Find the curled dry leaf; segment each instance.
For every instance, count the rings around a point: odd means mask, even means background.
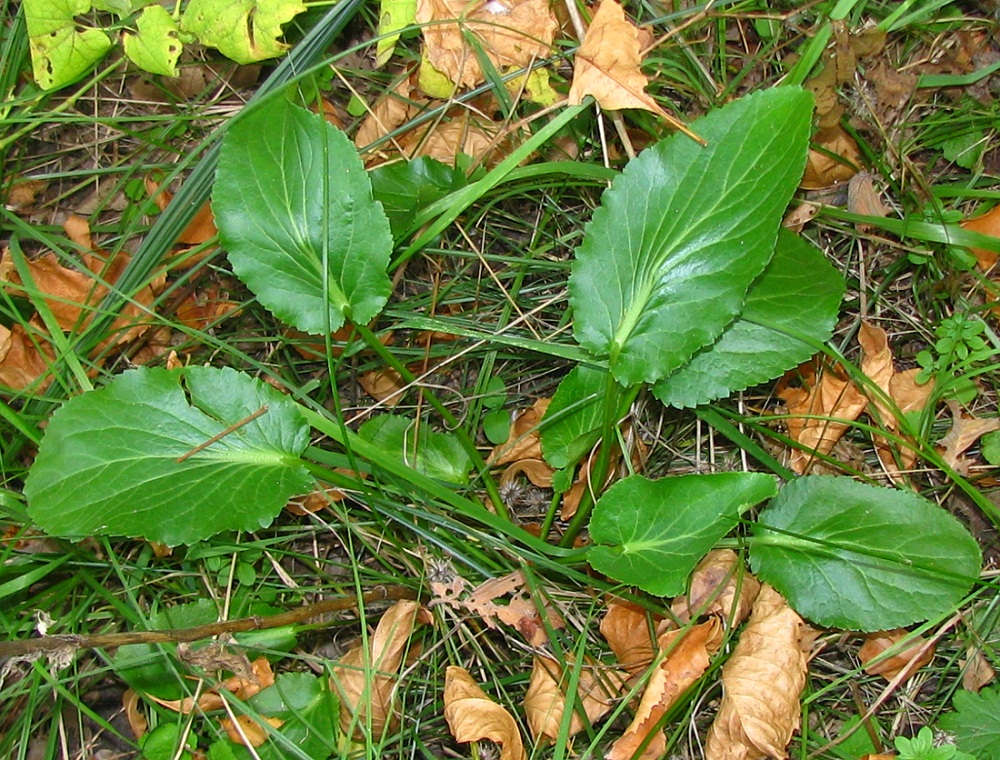
[[[608,605],[608,610],[600,624],[600,631],[608,643],[620,667],[634,676],[642,672],[651,664],[654,652],[649,619],[646,610],[636,604],[619,599],[612,599]],[[653,624],[657,622],[654,617]]]
[[[139,741],[148,732],[148,721],[146,717],[139,708],[140,702],[140,697],[133,689],[129,688],[123,693],[122,700],[122,706],[134,738]]]
[[[682,624],[705,614],[716,615],[729,622],[731,628],[738,626],[748,615],[759,592],[760,584],[755,577],[746,571],[738,555],[730,549],[712,550],[696,567],[693,573],[688,594],[675,598],[671,610]]]
[[[573,667],[573,659],[568,657],[565,671],[559,663],[547,658],[534,656],[532,673],[524,700],[525,715],[534,739],[546,738],[552,740],[558,739],[566,705],[566,695],[563,687],[569,680]],[[588,661],[581,668],[577,685],[577,697],[589,723],[597,721],[611,709],[615,699],[622,692],[628,677],[627,673],[598,666]],[[585,728],[585,723],[575,708],[570,720],[569,735],[574,735]]]
[[[175,243],[187,246],[197,246],[205,243],[215,237],[218,233],[210,201],[206,201],[178,237]],[[174,197],[169,191],[160,188],[160,184],[148,177],[144,181],[146,192],[161,211],[165,210]],[[212,249],[208,249],[195,257],[186,257],[180,264],[180,268],[189,268],[209,254]]]
[[[256,748],[264,744],[268,736],[268,730],[252,716],[244,714],[237,716],[235,722],[229,718],[223,718],[220,722],[222,727],[226,732],[230,740],[234,743]],[[272,717],[263,717],[263,719],[272,729],[279,729],[284,723],[283,719]]]
[[[960,222],[963,228],[971,231],[1000,238],[1000,203],[991,210],[975,218]],[[984,271],[992,268],[1000,257],[997,252],[979,248],[970,248],[976,257],[979,267]]]
[[[189,714],[195,710],[206,712],[216,711],[224,708],[225,700],[221,695],[221,691],[229,691],[241,700],[246,700],[275,683],[275,676],[267,658],[261,657],[250,664],[249,672],[233,675],[202,693],[196,702],[191,696],[180,700],[163,700],[150,695],[151,699],[166,708],[184,714]],[[231,664],[235,667],[240,667],[235,661]]]
[[[959,402],[955,400],[948,400],[946,403],[953,418],[952,425],[948,432],[939,442],[939,447],[943,447],[942,456],[945,462],[953,469],[962,475],[968,475],[972,460],[963,456],[964,452],[975,443],[984,435],[1000,428],[1000,418],[978,418],[973,415],[966,413]]]
[[[922,637],[915,637],[903,628],[890,631],[872,633],[866,636],[865,641],[858,652],[859,659],[868,674],[881,676],[891,682],[901,673],[906,672],[902,680],[908,679],[933,659],[935,647]],[[890,649],[898,649],[900,643],[906,641],[907,647],[888,657],[881,656]]]
[[[755,760],[786,757],[785,748],[800,723],[799,699],[805,684],[807,661],[806,653],[812,641],[812,632],[778,592],[765,583],[754,605],[751,617],[722,673],[723,695],[718,714],[710,729],[706,743],[706,759],[711,760]]]
[[[806,167],[800,187],[807,190],[815,190],[825,188],[850,179],[857,173],[857,167],[862,165],[860,151],[856,141],[838,124],[818,131],[813,138],[813,144],[822,149],[809,149]]]
[[[475,682],[466,670],[457,666],[448,666],[446,673],[444,696],[444,715],[455,741],[464,743],[486,739],[501,745],[501,760],[527,760],[522,738],[512,715],[499,705],[491,700]]]
[[[893,402],[898,410],[898,414],[879,396],[873,393],[868,409],[871,416],[888,431],[899,434],[901,416],[924,409],[935,386],[932,381],[919,385],[916,380],[920,370],[910,370],[900,373],[895,372],[893,359],[886,332],[862,320],[858,338],[862,348],[862,372],[882,390]],[[876,435],[873,438],[877,454],[883,467],[892,480],[899,482],[901,469],[910,469],[916,461],[915,443],[911,437],[904,437],[908,444],[898,452],[898,463],[891,443],[884,437]]]
[[[387,368],[379,370],[369,370],[358,377],[358,383],[367,394],[375,400],[390,408],[395,406],[402,400],[407,384],[400,374],[391,368]]]
[[[501,465],[528,459],[543,459],[538,428],[551,399],[547,398],[541,398],[536,401],[532,407],[519,413],[512,422],[507,442],[494,447],[488,461],[490,465]]]
[[[786,422],[790,438],[804,446],[805,450],[796,449],[790,452],[788,467],[799,474],[804,474],[812,465],[816,454],[828,454],[850,425],[867,406],[867,400],[841,367],[829,364],[818,357],[785,374],[778,384],[775,392],[785,403],[789,417]]]
[[[401,600],[386,611],[368,642],[368,650],[361,646],[354,647],[338,660],[332,671],[331,684],[340,697],[340,724],[343,731],[348,732],[354,727],[356,739],[363,739],[370,729],[370,739],[377,740],[394,725],[397,719],[394,695],[399,669],[410,646],[410,637],[416,624],[433,622],[429,611],[415,601]]]
[[[623,9],[616,0],[602,0],[576,54],[574,65],[574,75],[569,95],[569,104],[574,105],[581,103],[586,95],[591,95],[604,110],[616,110],[634,108],[651,111],[665,117],[665,112],[645,90],[649,80],[639,69],[642,60],[638,28],[626,19]]]
[[[510,483],[520,474],[524,474],[532,484],[541,488],[551,488],[555,470],[542,459],[523,459],[509,465],[502,474],[499,480],[499,484],[501,488]]]
[[[632,722],[606,755],[606,760],[629,760],[646,740],[664,715],[684,692],[694,684],[708,669],[712,656],[718,651],[723,639],[723,625],[717,617],[690,628],[668,631],[658,636],[658,650],[665,655],[651,675]],[[643,760],[652,760],[663,755],[666,749],[666,740],[662,728],[657,730],[639,757]]]
[[[962,685],[965,690],[976,693],[995,679],[996,673],[980,647],[969,647],[966,658],[959,663],[962,668]]]
[[[549,56],[558,26],[548,0],[478,0],[470,4],[465,0],[417,0],[416,21],[421,24],[424,41],[424,58],[438,72],[457,85],[472,88],[486,80],[475,53],[465,35],[475,37],[479,47],[496,69],[502,72],[529,67],[534,61]]]
[[[0,385],[15,390],[24,390],[30,388],[37,383],[37,391],[44,390],[52,378],[47,377],[50,361],[54,358],[54,353],[47,339],[32,325],[30,331],[20,324],[15,324],[9,329],[0,323]]]

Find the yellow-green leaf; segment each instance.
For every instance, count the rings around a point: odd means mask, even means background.
[[[176,64],[182,49],[182,44],[179,38],[177,25],[167,9],[160,5],[151,5],[144,8],[136,23],[138,34],[122,34],[124,50],[127,57],[145,71],[171,77],[177,76]]]
[[[191,0],[182,18],[181,25],[182,30],[194,34],[202,44],[215,48],[237,63],[246,64],[280,56],[288,49],[288,45],[278,39],[282,34],[281,27],[307,8],[298,0]]]
[[[24,0],[23,4],[28,31],[34,79],[45,90],[57,89],[81,79],[108,51],[112,45],[110,37],[100,29],[80,29],[75,17],[91,11],[91,0]]]

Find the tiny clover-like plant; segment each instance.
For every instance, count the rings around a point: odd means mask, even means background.
[[[178,75],[177,64],[185,43],[196,42],[215,48],[237,63],[249,63],[279,56],[288,49],[281,39],[283,25],[306,9],[301,0],[191,0],[183,6],[178,1],[173,14],[160,4],[146,0],[23,0],[35,81],[42,89],[51,90],[69,85],[86,75],[114,46],[113,35],[118,31],[125,56],[140,68],[151,73],[173,77]],[[79,18],[94,11],[115,15],[118,21],[105,27],[84,26]]]

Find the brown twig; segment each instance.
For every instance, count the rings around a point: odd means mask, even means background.
[[[241,427],[258,418],[268,411],[268,406],[264,405],[255,412],[231,425],[224,430],[186,452],[176,459],[176,463],[180,464],[195,454],[203,450],[214,443],[234,432]]]
[[[318,602],[287,612],[265,617],[257,616],[196,626],[192,628],[88,635],[69,634],[48,636],[16,641],[0,641],[0,657],[15,656],[54,651],[68,647],[74,649],[99,648],[109,648],[138,643],[177,643],[194,641],[222,634],[269,629],[304,622],[328,613],[352,609],[381,601],[417,598],[412,590],[399,586],[384,586],[357,597],[346,597]]]

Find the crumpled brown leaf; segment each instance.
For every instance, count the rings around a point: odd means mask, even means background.
[[[527,459],[543,459],[538,428],[551,400],[550,398],[539,398],[532,407],[519,413],[512,422],[508,439],[505,443],[495,446],[487,461],[492,466],[507,464]]]
[[[340,724],[343,731],[349,732],[353,726],[355,739],[363,740],[370,728],[370,738],[376,740],[393,727],[398,718],[394,695],[399,669],[410,646],[410,638],[416,623],[431,623],[433,619],[429,611],[416,601],[402,600],[397,602],[384,613],[368,643],[368,652],[361,646],[355,646],[339,659],[332,670],[331,684],[340,698]]]
[[[569,94],[568,104],[575,105],[581,103],[586,95],[591,95],[605,111],[633,108],[651,111],[665,117],[665,112],[645,90],[649,79],[640,71],[641,53],[638,28],[626,19],[623,9],[616,0],[602,0],[575,56],[574,75]]]
[[[436,598],[430,604],[443,604],[478,616],[491,628],[497,628],[498,621],[515,628],[533,646],[540,646],[549,641],[545,623],[555,629],[561,628],[566,624],[556,610],[546,604],[543,611],[538,609],[536,602],[527,585],[527,579],[523,571],[516,571],[500,577],[487,580],[472,590],[468,590],[468,583],[449,568],[443,572],[439,570],[429,583]]]
[[[524,68],[536,60],[550,55],[558,24],[547,0],[478,0],[470,4],[467,0],[417,0],[416,21],[422,25],[426,59],[436,70],[458,85],[471,88],[483,82],[485,78],[475,53],[462,32],[468,33],[476,38],[486,56],[499,71]]]
[[[608,610],[600,624],[600,631],[608,643],[620,667],[634,676],[642,672],[651,664],[654,652],[647,612],[639,605],[619,599],[612,599],[608,605]],[[658,625],[659,621],[654,617],[653,623]]]
[[[667,653],[651,675],[632,722],[606,755],[606,760],[627,760],[632,757],[662,717],[683,693],[701,677],[709,667],[711,658],[718,650],[723,640],[723,626],[719,618],[714,617],[708,621],[690,628],[666,631],[657,638],[658,651]],[[639,756],[640,760],[652,760],[663,755],[666,748],[666,738],[661,727],[656,733]]]
[[[805,684],[807,656],[814,634],[777,591],[765,583],[754,605],[752,615],[722,673],[723,695],[718,714],[709,731],[706,743],[706,759],[711,760],[757,760],[787,757],[785,748],[800,724],[799,700]]]
[[[902,680],[908,679],[933,659],[935,649],[933,645],[927,646],[927,640],[921,637],[914,637],[904,629],[896,629],[889,631],[872,633],[867,635],[864,643],[858,651],[858,657],[867,674],[883,676],[887,681],[893,681],[901,672],[906,671]],[[873,662],[889,649],[897,646],[904,639],[911,643],[907,648],[890,657]]]
[[[949,466],[961,475],[968,475],[972,460],[963,456],[964,452],[974,444],[984,435],[1000,428],[1000,418],[978,418],[964,411],[960,402],[956,400],[949,400],[945,402],[954,419],[948,432],[938,443],[939,448],[943,448],[942,457]]]
[[[857,168],[862,165],[860,151],[856,141],[838,124],[818,131],[813,138],[813,143],[824,150],[810,149],[804,174],[800,184],[801,188],[809,190],[823,189],[850,179],[857,173]]]
[[[928,402],[934,387],[934,381],[919,384],[915,381],[921,370],[913,369],[896,373],[886,331],[862,320],[858,337],[862,349],[861,371],[868,377],[893,401],[899,412],[899,417],[877,394],[872,394],[868,409],[871,416],[889,432],[899,434],[901,417],[924,408]],[[902,481],[901,470],[911,469],[916,460],[915,442],[909,436],[903,436],[908,445],[900,447],[897,461],[892,443],[883,436],[873,435],[877,455],[884,469],[894,482]]]
[[[234,743],[252,747],[259,747],[267,741],[268,731],[257,719],[250,715],[244,714],[236,717],[235,723],[231,718],[223,718],[220,722],[228,737]],[[284,723],[282,719],[274,717],[262,717],[274,729],[280,728]]]
[[[207,242],[218,234],[211,205],[211,200],[205,202],[178,237],[176,243],[186,246],[197,246]],[[160,188],[160,184],[148,176],[144,181],[147,193],[161,211],[165,210],[173,198],[173,194],[166,190]],[[209,248],[195,256],[184,258],[180,268],[189,268],[207,256],[213,249]]]
[[[455,741],[464,743],[486,739],[501,745],[501,760],[528,760],[522,739],[513,716],[502,707],[491,700],[475,682],[466,670],[457,666],[449,666],[446,671],[444,698],[444,715]]]
[[[536,741],[541,738],[556,740],[560,733],[561,724],[566,706],[566,696],[563,686],[568,680],[573,669],[573,659],[568,657],[565,671],[558,662],[544,657],[534,656],[532,673],[524,700],[525,715],[532,734]],[[615,698],[621,693],[628,677],[627,673],[597,666],[589,661],[582,665],[576,691],[580,703],[590,723],[597,721],[613,707]],[[575,735],[586,726],[582,718],[575,709],[570,721],[569,736]]]
[[[962,684],[964,689],[971,692],[977,693],[985,686],[993,681],[996,676],[996,672],[984,654],[982,648],[974,646],[967,649],[967,657],[959,662],[962,672]]]
[[[701,615],[718,615],[733,628],[741,624],[750,612],[760,589],[760,583],[751,573],[744,572],[740,557],[730,549],[714,549],[700,561],[693,572],[688,594],[679,596],[673,601],[671,609],[681,624]]]
[[[867,405],[867,400],[842,368],[817,358],[784,375],[776,387],[776,395],[784,401],[789,417],[786,421],[790,438],[804,446],[805,450],[795,449],[790,452],[788,466],[799,475],[807,472],[814,463],[816,454],[828,454],[847,429],[851,421],[855,420]]]
[[[267,658],[261,657],[251,663],[251,673],[233,675],[202,693],[196,702],[191,696],[178,700],[163,700],[152,695],[148,696],[162,706],[183,714],[189,714],[196,709],[205,712],[215,711],[223,709],[226,701],[219,693],[228,690],[241,700],[246,700],[275,683],[275,676]]]
[[[872,393],[870,399],[848,376],[843,368],[815,358],[788,374],[777,384],[776,393],[786,404],[790,418],[787,422],[791,438],[820,454],[828,454],[853,421],[864,411],[888,431],[899,434],[900,418],[878,394]],[[876,386],[891,399],[902,415],[921,409],[926,405],[933,390],[934,383],[916,384],[919,369],[896,373],[886,331],[862,321],[858,337],[862,350],[861,371]],[[899,482],[902,470],[912,467],[916,457],[913,445],[900,447],[898,467],[892,444],[885,437],[874,435],[874,443],[879,459],[890,478]],[[813,464],[814,453],[806,450],[791,451],[788,467],[801,475]],[[817,420],[797,415],[816,415]],[[796,381],[801,383],[797,388],[791,384]]]

